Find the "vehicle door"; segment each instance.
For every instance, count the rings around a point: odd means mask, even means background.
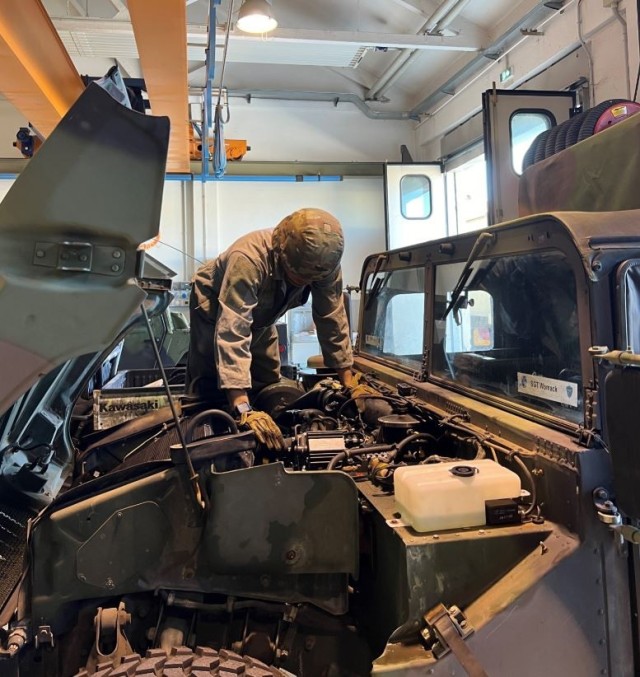
[[[575,95],[571,92],[503,90],[491,89],[483,93],[483,113],[485,154],[487,168],[488,216],[490,225],[518,218],[518,186],[525,154],[538,135],[568,119],[575,106]]]
[[[386,238],[388,249],[394,249],[448,236],[444,175],[441,163],[389,163],[385,165]]]

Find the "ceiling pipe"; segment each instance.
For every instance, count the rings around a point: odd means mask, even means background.
[[[374,100],[380,98],[389,87],[393,85],[404,72],[415,58],[420,50],[412,49],[401,50],[401,52],[389,67],[366,93],[366,100]],[[423,24],[417,33],[418,35],[431,33],[436,30],[442,30],[453,20],[468,2],[470,0],[445,0]]]
[[[440,31],[447,27],[458,16],[468,3],[471,0],[461,0],[449,10],[443,18],[437,23],[436,30]]]
[[[490,45],[438,88],[409,111],[378,111],[371,108],[365,100],[355,94],[327,92],[323,93],[270,90],[256,91],[244,89],[230,90],[227,95],[247,99],[255,98],[315,101],[330,101],[336,105],[341,102],[353,104],[369,118],[387,120],[419,120],[421,116],[441,100],[452,96],[458,87],[484,68],[490,60],[494,60],[522,39],[521,29],[530,28],[547,19],[561,9],[564,3],[558,2],[540,2],[540,4],[516,22]]]
[[[434,29],[439,28],[438,24],[453,10],[459,5],[464,6],[469,0],[446,0],[442,2],[428,19],[425,25],[419,32],[429,33],[434,31]]]
[[[489,61],[494,61],[523,37],[521,31],[536,25],[558,12],[563,6],[565,2],[543,2],[518,20],[489,46],[465,65],[443,84],[417,104],[410,112],[412,118],[419,117],[428,111],[442,99],[451,98],[455,93],[457,88],[487,65]]]
[[[284,90],[262,90],[237,89],[226,92],[229,97],[242,98],[249,101],[253,98],[275,100],[332,102],[336,107],[338,103],[349,103],[354,105],[369,118],[380,120],[418,120],[418,117],[402,111],[378,111],[373,109],[360,97],[353,93],[319,92]]]
[[[402,50],[387,70],[383,73],[372,87],[366,92],[366,100],[375,100],[381,97],[386,90],[403,72],[408,62],[414,58],[418,50]]]

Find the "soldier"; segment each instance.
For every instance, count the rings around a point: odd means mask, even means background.
[[[285,218],[273,229],[255,231],[240,238],[216,258],[206,262],[196,273],[190,300],[191,335],[187,372],[187,391],[214,402],[222,390],[233,412],[255,432],[257,439],[275,451],[284,447],[281,431],[267,413],[252,410],[247,393],[250,389],[276,382],[280,379],[280,361],[275,323],[287,310],[304,304],[311,294],[313,316],[325,365],[335,369],[342,384],[349,388],[352,384],[352,352],[347,317],[342,298],[342,277],[340,263],[344,246],[342,230],[337,219],[323,210],[307,208],[295,212]]]

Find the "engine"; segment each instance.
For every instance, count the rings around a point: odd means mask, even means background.
[[[414,387],[401,383],[393,387],[363,375],[350,391],[328,377],[305,392],[293,381],[269,386],[254,399],[254,407],[268,412],[281,428],[287,449],[277,456],[262,447],[224,411],[204,409],[184,400],[179,427],[166,411],[155,411],[103,432],[87,431],[84,417],[74,431],[79,454],[73,483],[34,528],[33,608],[24,618],[41,619],[28,629],[38,640],[38,650],[22,652],[32,674],[38,674],[35,660],[48,645],[63,674],[93,674],[99,667],[134,660],[190,661],[189,666],[221,661],[228,666],[235,663],[274,674],[316,675],[331,674],[366,675],[390,637],[409,642],[423,641],[417,615],[407,620],[387,590],[407,583],[396,580],[399,564],[413,562],[416,539],[398,527],[406,527],[393,496],[395,475],[407,469],[454,464],[460,473],[481,461],[506,465],[524,464],[516,453],[469,426],[463,414],[441,416],[417,398]],[[505,524],[538,518],[534,491],[521,503],[495,512]],[[435,590],[421,591],[408,586],[403,603],[421,610],[440,598]],[[14,631],[14,646],[24,643]],[[46,551],[53,557],[36,557]]]

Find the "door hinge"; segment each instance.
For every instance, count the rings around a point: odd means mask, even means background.
[[[453,628],[460,638],[464,639],[473,633],[473,629],[466,619],[464,614],[455,604],[448,608],[444,604],[439,604],[426,614],[424,617],[425,626],[421,633],[426,645],[438,659],[446,655],[451,649],[447,640],[444,635],[449,634],[445,631],[443,634],[444,627]]]
[[[597,390],[589,388],[586,388],[584,392],[585,412],[585,424],[587,429],[593,430],[597,427],[596,423],[598,416],[598,407]]]
[[[474,631],[463,612],[455,605],[448,608],[443,604],[439,604],[424,615],[425,628],[421,631],[422,638],[437,660],[451,652],[452,652],[469,677],[487,677],[487,674],[480,664],[478,660],[464,640],[471,635]]]
[[[62,242],[36,242],[34,248],[33,265],[57,269],[61,271],[76,272],[88,272],[102,275],[117,276],[122,274],[125,266],[125,251],[121,247],[113,246],[99,246],[86,242],[64,241]]]
[[[608,526],[613,533],[619,555],[624,556],[626,555],[625,543],[630,543],[636,545],[640,544],[640,529],[629,524],[623,524],[621,515],[617,507],[609,493],[604,487],[598,487],[593,492],[592,496],[598,519],[603,523]]]

